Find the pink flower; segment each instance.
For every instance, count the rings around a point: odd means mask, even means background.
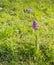
[[[38,25],[35,19],[33,22],[33,29],[36,30],[38,29]]]

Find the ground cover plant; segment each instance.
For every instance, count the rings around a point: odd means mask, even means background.
[[[0,65],[54,65],[54,0],[0,0]],[[36,22],[37,24],[37,29],[36,27]],[[35,25],[34,23],[35,20]],[[34,24],[35,26],[33,26]]]

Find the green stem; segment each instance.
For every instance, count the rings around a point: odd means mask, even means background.
[[[39,45],[38,40],[39,34],[38,30],[35,31],[34,29],[33,31],[35,38],[35,47],[37,54],[39,51]]]
[[[36,45],[37,51],[36,51],[38,54],[39,50],[39,44],[38,39],[39,35],[39,31],[37,31],[36,36]]]

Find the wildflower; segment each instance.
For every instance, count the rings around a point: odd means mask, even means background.
[[[35,19],[33,22],[33,29],[36,30],[38,29],[38,25]]]

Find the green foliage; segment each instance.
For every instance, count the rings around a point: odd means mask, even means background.
[[[54,1],[52,0],[31,0],[33,1],[29,0],[0,0],[0,65],[54,65]],[[37,31],[35,31],[35,35],[34,36],[32,25],[34,19],[36,19],[38,24],[38,29]],[[36,45],[35,47],[36,41],[37,43],[38,41],[39,49],[36,50]],[[35,39],[35,37],[37,34],[38,36],[37,41]],[[37,32],[38,31],[38,34],[37,33]]]

